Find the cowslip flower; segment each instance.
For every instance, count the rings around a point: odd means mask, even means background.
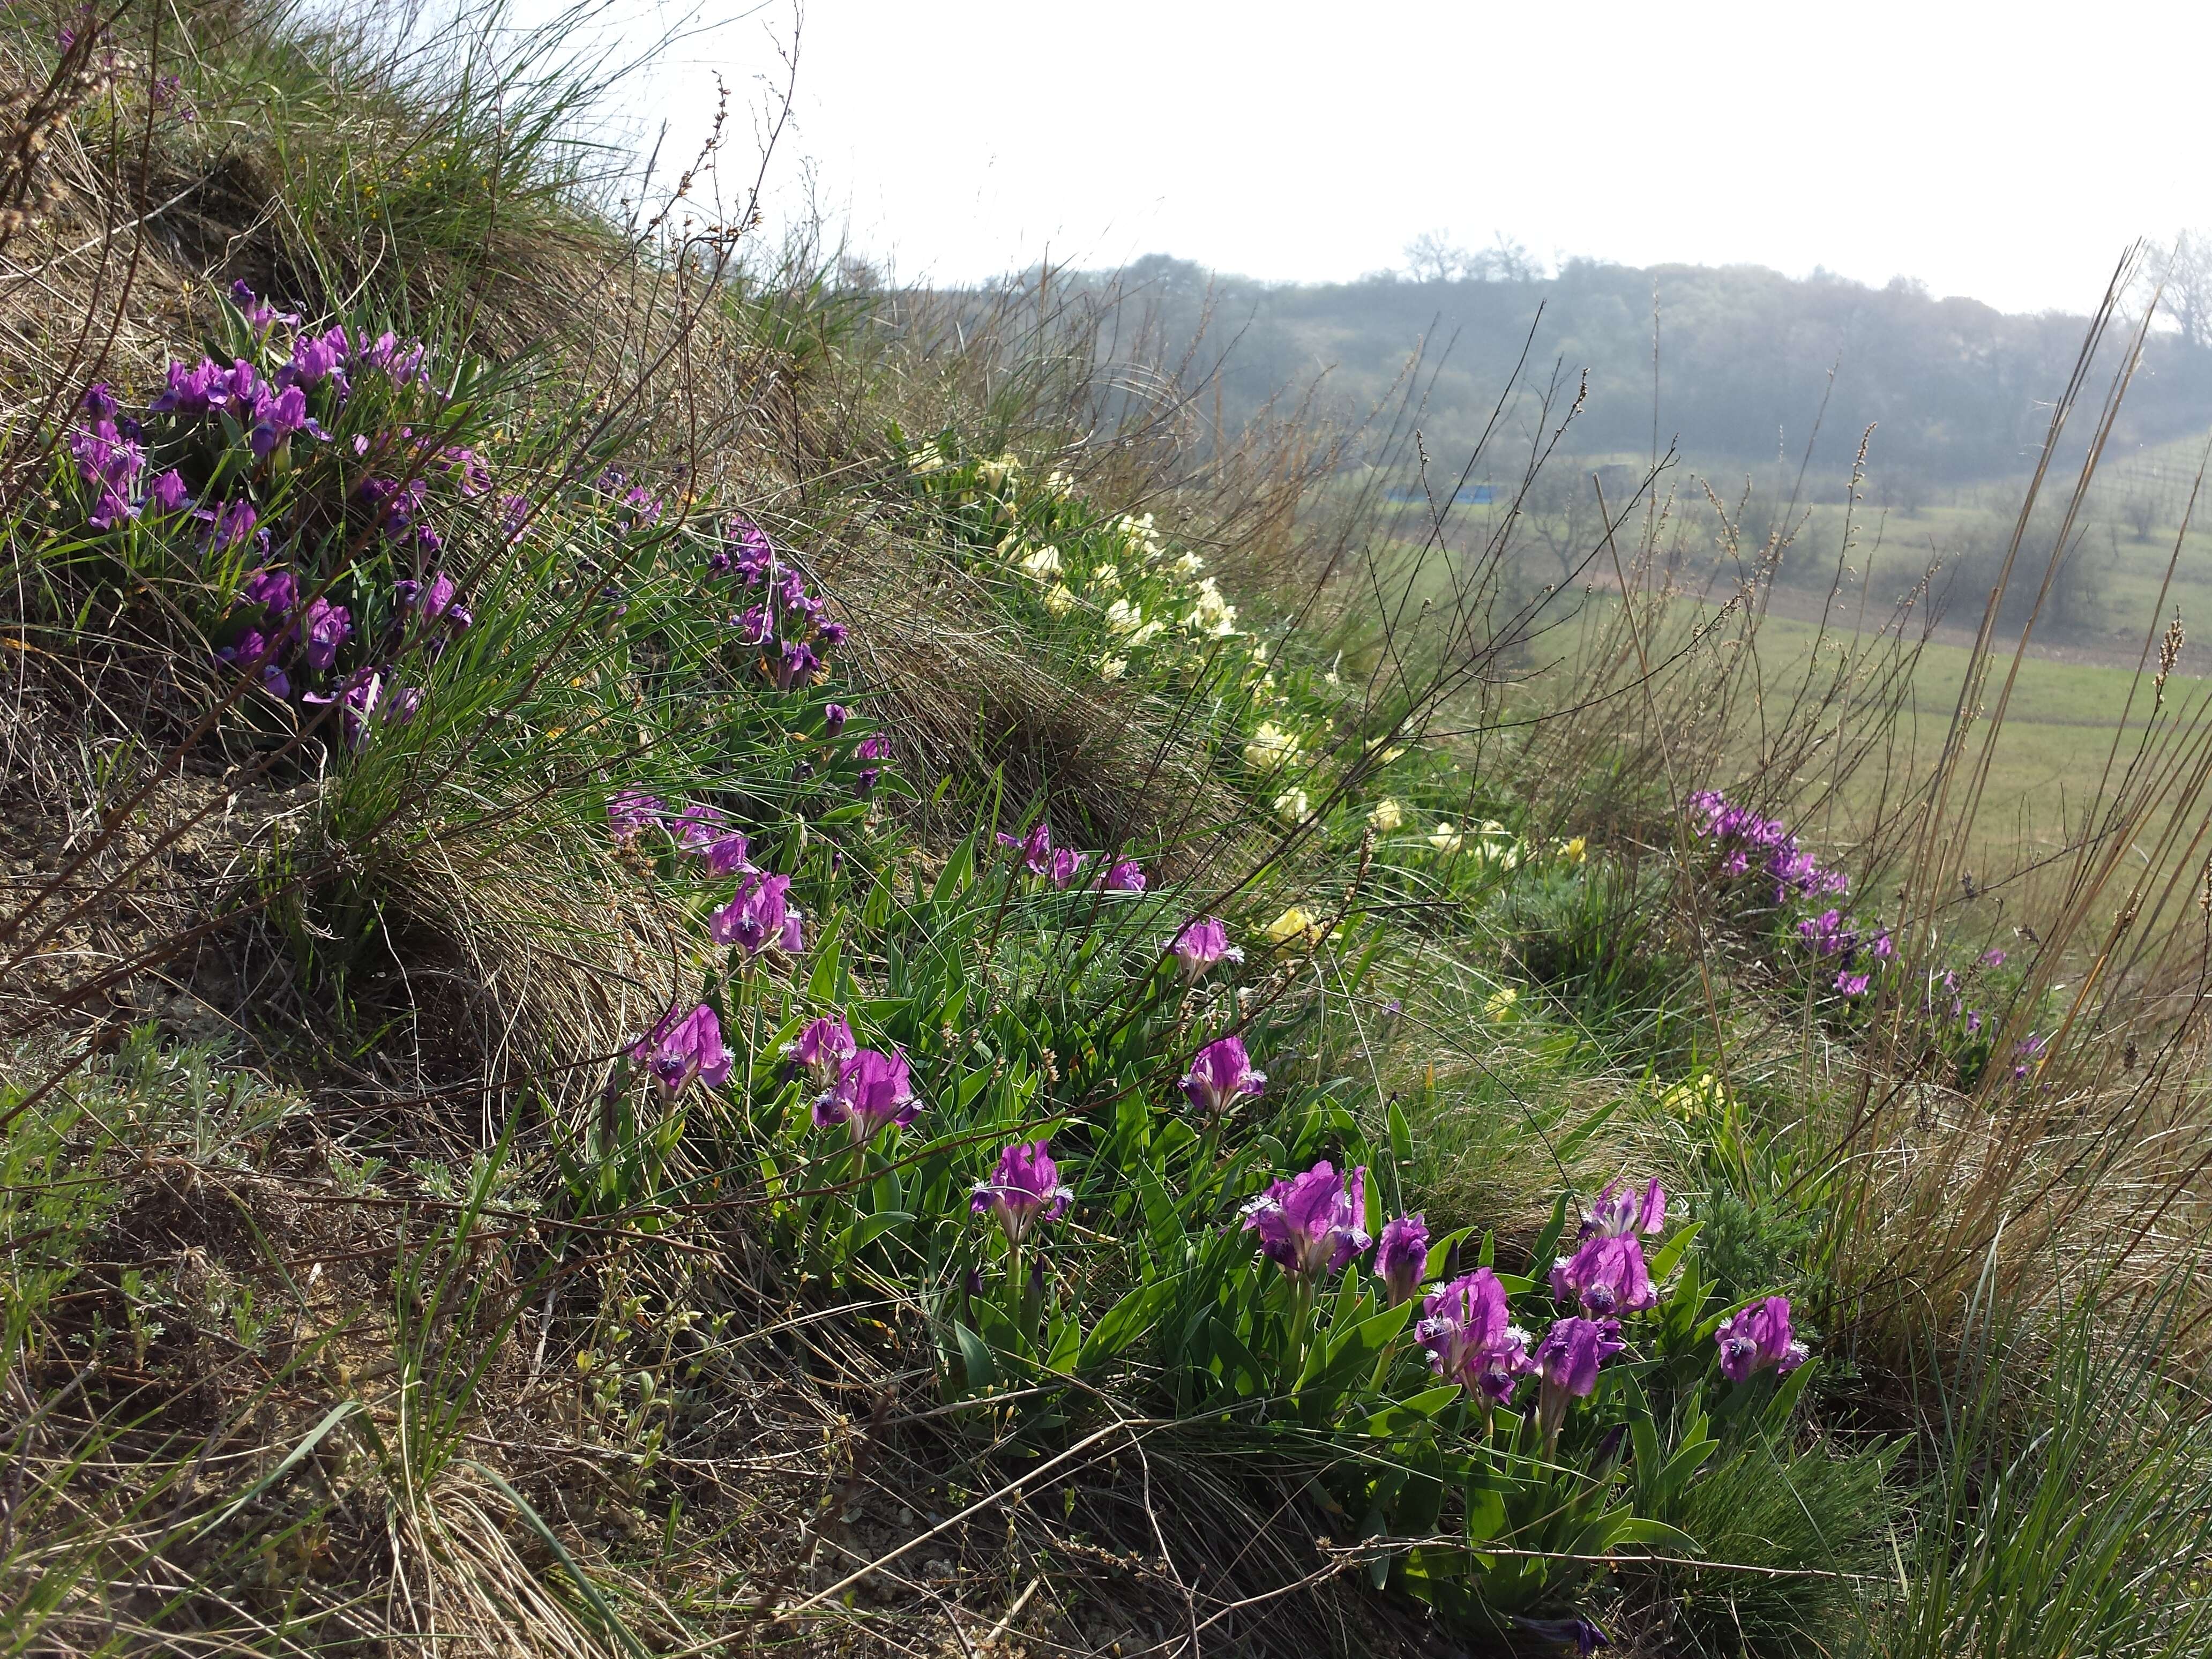
[[[1175,938],[1171,948],[1180,962],[1186,980],[1194,981],[1218,963],[1242,964],[1244,953],[1229,943],[1225,923],[1218,918],[1208,917],[1188,921]]]
[[[1632,1237],[1598,1234],[1583,1240],[1572,1256],[1556,1258],[1549,1277],[1552,1293],[1559,1300],[1577,1299],[1587,1314],[1607,1318],[1619,1313],[1644,1310],[1656,1305],[1657,1293],[1651,1285],[1640,1243]]]
[[[1805,1344],[1794,1339],[1788,1298],[1776,1294],[1751,1304],[1726,1320],[1715,1333],[1723,1375],[1732,1382],[1743,1382],[1760,1370],[1771,1369],[1785,1376],[1804,1364],[1810,1353]]]
[[[1418,1292],[1425,1273],[1430,1241],[1424,1214],[1418,1213],[1397,1218],[1385,1224],[1376,1252],[1374,1269],[1385,1284],[1389,1306],[1409,1301]]]
[[[1300,943],[1310,950],[1322,943],[1323,935],[1321,925],[1301,907],[1293,904],[1265,929],[1263,936],[1270,945],[1279,949]]]
[[[817,1096],[812,1105],[813,1121],[820,1127],[846,1126],[854,1145],[866,1145],[887,1126],[911,1124],[920,1109],[911,1087],[906,1054],[895,1048],[889,1054],[860,1048],[839,1068],[835,1083]]]
[[[1013,1143],[1004,1149],[990,1177],[977,1182],[971,1193],[971,1213],[993,1215],[999,1223],[1010,1248],[1018,1248],[1036,1224],[1057,1218],[1065,1211],[1073,1195],[1072,1189],[1061,1182],[1056,1163],[1049,1157],[1047,1139],[1028,1143]]]
[[[1570,1316],[1557,1321],[1537,1347],[1533,1358],[1541,1376],[1537,1417],[1547,1447],[1555,1443],[1571,1398],[1588,1398],[1594,1391],[1599,1372],[1605,1360],[1626,1349],[1615,1321]]]
[[[788,1061],[808,1069],[825,1088],[831,1085],[858,1051],[858,1045],[848,1023],[840,1017],[818,1017],[806,1024],[794,1041],[783,1046],[782,1055]]]
[[[1340,1269],[1369,1248],[1372,1241],[1363,1228],[1364,1167],[1356,1167],[1344,1178],[1325,1159],[1301,1176],[1274,1181],[1266,1193],[1248,1203],[1243,1209],[1243,1229],[1258,1233],[1261,1253],[1293,1279],[1307,1284]]]
[[[1256,773],[1273,772],[1288,763],[1299,754],[1300,742],[1297,736],[1271,722],[1263,722],[1245,745],[1243,752],[1245,764]]]
[[[1601,1236],[1620,1237],[1638,1232],[1651,1237],[1663,1231],[1668,1196],[1658,1177],[1651,1179],[1640,1195],[1627,1183],[1608,1183],[1601,1192],[1585,1218],[1582,1237]]]
[[[1253,1068],[1243,1040],[1231,1035],[1200,1048],[1179,1084],[1190,1104],[1210,1122],[1222,1118],[1242,1097],[1263,1094],[1267,1076]]]
[[[1105,870],[1098,884],[1107,891],[1143,892],[1146,886],[1146,878],[1141,866],[1135,860],[1123,860],[1112,862]]]
[[[1528,1352],[1528,1334],[1511,1324],[1504,1290],[1490,1268],[1481,1267],[1431,1293],[1422,1303],[1422,1318],[1414,1325],[1414,1339],[1428,1351],[1432,1371],[1442,1379],[1457,1382],[1488,1406],[1508,1404],[1521,1378],[1536,1369]]]
[[[643,1064],[664,1101],[672,1101],[693,1079],[714,1087],[728,1079],[732,1060],[724,1047],[719,1021],[712,1007],[702,1003],[685,1014],[672,1010],[627,1051],[631,1060]]]
[[[802,913],[786,898],[792,878],[787,875],[756,875],[741,881],[731,902],[709,918],[709,934],[716,942],[737,945],[753,957],[772,949],[795,955],[803,948]]]

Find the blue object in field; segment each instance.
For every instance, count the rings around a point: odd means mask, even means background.
[[[1495,497],[1494,486],[1486,483],[1462,485],[1452,498],[1460,505],[1488,505],[1493,503]],[[1395,503],[1425,503],[1430,497],[1418,487],[1401,486],[1385,491],[1385,499]]]

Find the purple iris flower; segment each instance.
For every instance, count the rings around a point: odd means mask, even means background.
[[[243,279],[233,283],[230,293],[232,301],[243,315],[249,328],[258,336],[266,332],[273,324],[280,322],[287,325],[296,325],[301,319],[297,313],[278,312],[273,306],[261,300]]]
[[[818,620],[817,632],[818,640],[826,647],[833,648],[842,645],[848,635],[848,630],[845,624],[833,620]]]
[[[173,514],[182,509],[190,501],[189,492],[180,472],[173,467],[155,478],[149,491],[148,501],[157,511],[165,514]]]
[[[367,741],[370,722],[374,714],[382,690],[381,674],[368,666],[357,669],[335,694],[306,693],[301,700],[306,703],[326,706],[335,703],[339,707],[344,738],[349,747],[358,750]]]
[[[850,716],[850,710],[842,704],[832,702],[825,705],[823,711],[825,735],[835,739],[841,734]]]
[[[810,1021],[793,1042],[784,1046],[783,1058],[810,1071],[825,1088],[834,1083],[844,1066],[858,1053],[858,1045],[849,1025],[842,1018],[824,1016]]]
[[[1868,991],[1870,982],[1870,975],[1865,973],[1853,973],[1846,971],[1838,975],[1833,988],[1844,998],[1856,998],[1863,995]]]
[[[90,384],[82,394],[80,403],[81,411],[94,424],[116,422],[121,413],[107,384],[102,381]]]
[[[262,606],[272,618],[281,618],[289,614],[298,603],[298,586],[295,575],[286,569],[264,568],[252,573],[241,586],[240,598],[249,604]]]
[[[1586,1398],[1593,1393],[1602,1363],[1626,1348],[1614,1321],[1570,1316],[1557,1321],[1536,1348],[1534,1358],[1541,1376],[1538,1416],[1547,1448],[1555,1443],[1571,1398]]]
[[[1276,1180],[1265,1193],[1243,1207],[1243,1228],[1258,1233],[1261,1253],[1293,1279],[1309,1282],[1340,1270],[1370,1247],[1371,1240],[1363,1229],[1364,1167],[1353,1169],[1346,1181],[1325,1160],[1296,1177]]]
[[[718,1086],[729,1077],[733,1061],[725,1048],[718,1018],[711,1007],[702,1003],[685,1014],[672,1010],[627,1051],[633,1061],[643,1063],[664,1101],[672,1102],[694,1079],[708,1086]]]
[[[1597,1650],[1612,1646],[1603,1632],[1589,1620],[1579,1616],[1548,1620],[1512,1615],[1512,1623],[1517,1629],[1564,1648],[1573,1648],[1581,1659],[1586,1659]]]
[[[764,645],[772,635],[773,624],[765,606],[755,605],[732,618],[730,625],[738,631],[741,642],[749,646]]]
[[[1241,949],[1230,945],[1225,924],[1218,918],[1207,917],[1191,921],[1177,933],[1171,948],[1181,963],[1185,979],[1194,981],[1218,963],[1241,963],[1244,958]]]
[[[921,1109],[912,1091],[906,1055],[895,1048],[889,1054],[862,1048],[840,1067],[835,1084],[815,1098],[811,1110],[817,1127],[846,1125],[855,1145],[867,1144],[887,1125],[904,1126],[912,1122]]]
[[[1018,837],[1001,832],[995,837],[1000,847],[1013,850],[1018,861],[1030,874],[1046,877],[1052,872],[1054,851],[1048,822],[1040,820],[1024,836]]]
[[[189,366],[180,362],[172,362],[166,367],[167,387],[148,404],[149,413],[207,414],[218,400],[228,402],[228,384],[224,371],[210,359],[204,357],[197,365]]]
[[[1243,1097],[1263,1094],[1267,1079],[1265,1074],[1253,1068],[1242,1038],[1229,1035],[1200,1048],[1179,1084],[1191,1106],[1210,1122],[1221,1119]]]
[[[787,875],[756,875],[741,881],[731,902],[709,918],[709,934],[718,942],[736,944],[751,957],[772,949],[795,955],[801,948],[801,911],[788,903],[786,896],[792,878]]]
[[[1049,1155],[1047,1139],[1013,1144],[1004,1148],[991,1176],[976,1183],[971,1195],[971,1213],[993,1215],[998,1221],[1011,1248],[1018,1248],[1037,1221],[1055,1219],[1064,1212],[1073,1195],[1072,1189],[1060,1182],[1058,1167]]]
[[[253,533],[258,522],[258,511],[250,501],[240,498],[224,504],[217,510],[200,509],[195,515],[210,522],[209,541],[210,550],[219,553],[247,540]]]
[[[1049,879],[1055,889],[1066,889],[1075,882],[1084,865],[1088,861],[1090,854],[1063,848],[1053,851],[1050,865]]]
[[[329,434],[307,411],[304,392],[297,386],[291,386],[272,396],[264,391],[256,399],[252,411],[254,422],[248,439],[256,459],[264,460],[297,433],[304,431],[319,439],[327,439]]]
[[[1146,878],[1140,865],[1133,860],[1121,860],[1111,863],[1100,879],[1099,885],[1107,891],[1143,892],[1146,886]]]
[[[647,830],[659,824],[666,811],[661,801],[640,791],[621,791],[608,799],[606,811],[615,839],[623,844],[636,842]]]
[[[404,687],[396,690],[386,698],[384,719],[387,725],[402,726],[410,723],[420,710],[425,694],[421,688]]]
[[[1983,952],[1978,960],[1979,966],[1987,969],[2001,967],[2006,960],[2006,952],[2001,949],[1993,948]]]
[[[751,520],[741,514],[733,514],[727,523],[726,534],[735,569],[750,582],[757,582],[765,574],[774,561],[773,548],[769,538]]]
[[[1385,1224],[1376,1251],[1375,1270],[1385,1284],[1389,1306],[1411,1300],[1418,1292],[1425,1273],[1430,1239],[1423,1213],[1397,1217]]]
[[[321,670],[331,667],[338,651],[351,631],[349,613],[346,607],[332,605],[319,596],[308,604],[304,618],[306,660],[311,668]]]
[[[795,641],[786,640],[781,642],[769,666],[771,682],[778,691],[787,691],[810,681],[820,666],[820,659],[810,646]]]
[[[1778,1375],[1787,1375],[1806,1362],[1809,1355],[1806,1345],[1794,1339],[1788,1298],[1776,1294],[1754,1302],[1725,1321],[1715,1333],[1722,1373],[1732,1382],[1743,1382],[1758,1370],[1772,1368]]]
[[[216,658],[244,672],[252,670],[258,662],[260,682],[270,694],[281,699],[289,697],[290,684],[271,652],[270,640],[258,630],[248,629],[230,644],[216,650]]]
[[[1550,1273],[1552,1295],[1559,1300],[1577,1299],[1589,1315],[1601,1318],[1655,1307],[1657,1300],[1638,1240],[1632,1237],[1596,1234],[1583,1242],[1571,1258],[1558,1258]]]
[[[489,492],[492,481],[490,471],[471,447],[448,446],[439,451],[437,458],[454,483],[459,494],[465,499],[475,499]]]
[[[73,432],[68,441],[82,480],[98,489],[98,500],[88,520],[92,528],[105,531],[137,516],[137,510],[130,501],[130,485],[145,463],[143,447],[120,433],[112,419],[97,420],[90,429]]]
[[[1631,1186],[1612,1182],[1601,1191],[1584,1223],[1582,1236],[1586,1238],[1594,1235],[1620,1236],[1638,1232],[1651,1237],[1663,1231],[1667,1198],[1662,1184],[1655,1176],[1639,1196]]]
[[[1422,1317],[1414,1326],[1414,1337],[1429,1352],[1432,1371],[1441,1378],[1457,1382],[1490,1407],[1509,1403],[1522,1377],[1534,1370],[1527,1334],[1511,1324],[1504,1290],[1489,1268],[1480,1267],[1432,1292],[1422,1304]]]
[[[854,750],[854,757],[864,762],[887,760],[890,755],[890,745],[887,737],[880,733],[875,733],[862,738]],[[1001,844],[1006,844],[1008,838],[1000,836]]]
[[[314,386],[337,371],[347,359],[347,342],[343,328],[335,326],[323,335],[302,334],[295,341],[290,360],[277,377],[287,384],[304,387]]]
[[[2032,1032],[2015,1045],[2015,1063],[2012,1071],[2015,1079],[2024,1079],[2033,1066],[2039,1066],[2048,1040],[2046,1036]]]

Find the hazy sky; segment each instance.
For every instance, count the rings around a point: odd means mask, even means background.
[[[1260,278],[1340,279],[1401,262],[1409,237],[1441,228],[1474,245],[1503,230],[1545,258],[1580,253],[1630,263],[1752,261],[1802,275],[1817,265],[1875,283],[1902,273],[2012,309],[2087,308],[2129,237],[2212,222],[2212,128],[2204,113],[2212,6],[2124,0],[2094,7],[1865,0],[1843,4],[1718,3],[1297,3],[1295,0],[1119,0],[1111,4],[814,0],[803,18],[796,120],[776,167],[787,191],[809,163],[820,198],[866,250],[892,254],[902,276],[979,277],[1052,255],[1094,266],[1162,251]],[[672,123],[671,153],[695,141],[712,103],[714,70],[756,100],[793,12],[708,0],[710,24],[624,95],[640,119]]]

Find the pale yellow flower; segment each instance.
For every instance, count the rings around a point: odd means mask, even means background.
[[[1502,1023],[1517,1016],[1518,989],[1510,986],[1498,988],[1486,1000],[1483,1011],[1485,1018],[1493,1023]]]
[[[1108,656],[1100,660],[1097,670],[1100,678],[1103,680],[1113,681],[1121,678],[1127,668],[1127,659],[1120,656]]]
[[[1386,797],[1377,802],[1369,815],[1369,822],[1376,831],[1388,834],[1400,828],[1403,822],[1402,808],[1395,799]]]
[[[1101,566],[1091,573],[1091,584],[1102,592],[1118,592],[1121,584],[1121,574],[1117,567],[1109,564]]]
[[[1587,853],[1586,837],[1577,836],[1562,842],[1559,848],[1561,859],[1565,861],[1578,866],[1585,862]]]
[[[1293,904],[1265,929],[1263,936],[1268,944],[1279,949],[1297,943],[1311,948],[1322,943],[1322,934],[1320,924],[1301,907]]]
[[[1072,609],[1075,602],[1075,594],[1064,584],[1055,583],[1044,593],[1042,601],[1048,611],[1055,615],[1064,615]]]
[[[1145,623],[1128,636],[1127,645],[1133,648],[1144,646],[1164,631],[1166,624],[1159,620],[1152,620]]]
[[[915,476],[924,476],[941,470],[951,463],[937,441],[933,440],[912,453],[908,460],[909,469]]]
[[[1060,555],[1055,546],[1047,544],[1037,548],[1021,560],[1021,568],[1033,576],[1042,579],[1058,575],[1063,568]]]
[[[1106,610],[1103,619],[1108,628],[1115,632],[1127,634],[1135,632],[1144,623],[1141,609],[1124,599],[1116,599]]]
[[[1205,560],[1194,552],[1187,550],[1174,563],[1171,568],[1178,574],[1186,576],[1195,576],[1204,570]]]
[[[978,464],[978,473],[981,480],[996,489],[1020,474],[1023,465],[1017,457],[1010,453]]]
[[[1438,853],[1449,855],[1458,854],[1464,843],[1464,836],[1448,821],[1438,823],[1427,837],[1429,842]]]
[[[1045,492],[1053,496],[1064,499],[1073,493],[1074,486],[1073,481],[1070,475],[1062,471],[1055,469],[1048,475],[1044,487]]]
[[[1236,608],[1226,602],[1213,578],[1206,577],[1199,586],[1195,606],[1185,619],[1185,625],[1195,631],[1214,637],[1226,637],[1235,633]]]
[[[1265,722],[1259,726],[1243,748],[1243,757],[1247,765],[1255,771],[1264,773],[1279,769],[1297,757],[1301,748],[1297,735],[1270,722]]]
[[[1295,827],[1304,821],[1310,813],[1310,804],[1307,793],[1304,788],[1294,787],[1277,797],[1273,804],[1276,815],[1285,824]]]

